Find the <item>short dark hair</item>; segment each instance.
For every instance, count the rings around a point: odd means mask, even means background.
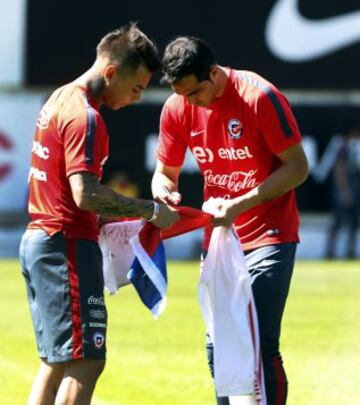
[[[161,82],[165,84],[172,84],[177,82],[185,76],[194,74],[199,82],[205,80],[209,79],[211,67],[216,63],[213,51],[209,45],[204,40],[190,36],[185,36],[183,37],[178,37],[167,45],[162,61],[162,65],[163,77]]]
[[[104,36],[96,47],[97,57],[102,56],[106,56],[110,62],[133,71],[135,71],[142,63],[152,74],[161,69],[161,64],[160,59],[156,45],[137,27],[136,23],[131,23],[111,32]]]

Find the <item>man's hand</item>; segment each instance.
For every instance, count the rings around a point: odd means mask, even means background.
[[[167,166],[162,163],[158,161],[156,170],[153,176],[152,183],[152,191],[153,197],[156,201],[173,206],[176,206],[180,204],[182,196],[178,191],[178,180],[181,167],[173,167]]]
[[[236,206],[232,200],[222,200],[222,201],[218,203],[217,207],[218,211],[215,215],[211,223],[215,226],[221,226],[230,227],[233,223],[237,215],[237,211]]]
[[[172,206],[176,206],[180,203],[182,198],[181,194],[176,191],[171,191],[165,186],[161,187],[158,187],[156,191],[157,191],[154,197],[155,200],[164,204],[168,204]]]
[[[160,203],[159,206],[159,211],[155,219],[151,221],[153,225],[154,225],[159,228],[166,228],[171,226],[175,224],[179,219],[179,215],[174,208],[168,206]]]
[[[264,203],[280,196],[293,189],[304,181],[308,174],[308,166],[305,154],[301,144],[297,144],[276,155],[282,164],[273,172],[260,184],[244,194],[231,200],[214,199],[210,205],[216,204],[217,211],[208,211],[214,215],[213,226],[230,226],[233,222],[236,216],[260,204]]]
[[[212,221],[213,226],[223,226],[230,227],[234,221],[237,215],[242,211],[241,206],[241,202],[233,200],[227,200],[220,198],[210,198],[203,206],[204,211],[211,213],[214,217]]]

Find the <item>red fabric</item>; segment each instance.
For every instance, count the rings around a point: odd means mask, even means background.
[[[158,159],[166,165],[174,167],[182,165],[187,147],[191,149],[204,178],[204,200],[212,197],[233,198],[243,195],[263,182],[280,164],[280,160],[276,155],[301,141],[300,132],[287,100],[273,85],[252,72],[229,70],[229,78],[223,95],[207,107],[201,107],[189,104],[184,97],[174,94],[168,99],[163,108],[161,117],[159,143],[157,153]],[[298,227],[299,223],[294,190],[282,196],[253,208],[238,216],[234,222],[244,250],[250,249],[269,244],[298,241]],[[206,247],[210,239],[211,228],[206,231]]]
[[[74,360],[83,358],[83,341],[81,321],[81,316],[79,284],[78,274],[76,268],[76,241],[71,239],[67,239],[68,257],[68,261],[67,263],[69,275],[70,292],[71,308],[72,330],[72,357]]]
[[[161,230],[149,222],[143,227],[139,234],[139,238],[142,245],[147,247],[147,253],[151,256],[155,253],[156,249],[160,242],[162,240],[183,234],[210,224],[212,215],[191,207],[181,206],[176,208],[176,209],[180,216],[179,221],[171,227]]]
[[[165,239],[180,235],[191,231],[205,226],[210,225],[213,215],[210,214],[197,209],[185,206],[176,207],[181,219],[175,224],[171,227],[163,229],[161,232],[161,238]]]
[[[278,358],[273,359],[273,366],[276,379],[276,390],[275,405],[283,405],[286,403],[287,393],[287,381],[283,366],[283,363],[281,357],[276,357]]]
[[[78,208],[73,199],[68,177],[77,172],[91,172],[101,178],[102,172],[102,167],[108,155],[108,136],[104,121],[98,111],[98,106],[85,89],[69,84],[55,91],[46,103],[40,113],[36,126],[32,154],[32,160],[29,178],[29,213],[31,218],[30,229],[39,228],[45,230],[50,236],[62,230],[66,237],[81,239],[98,240],[98,227],[95,214]]]

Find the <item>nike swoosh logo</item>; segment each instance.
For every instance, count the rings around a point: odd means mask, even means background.
[[[304,62],[325,56],[331,53],[348,46],[360,40],[360,11],[351,12],[340,16],[317,20],[311,20],[306,18],[301,15],[298,7],[298,0],[277,0],[269,15],[266,25],[265,32],[265,39],[268,46],[275,56],[283,60],[290,62]]]
[[[190,136],[192,137],[202,134],[204,131],[204,129],[197,131],[192,131],[190,132]]]

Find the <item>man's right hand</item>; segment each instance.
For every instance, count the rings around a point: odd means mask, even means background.
[[[179,219],[179,215],[174,208],[168,206],[164,204],[160,203],[159,206],[159,211],[157,215],[156,219],[155,219],[151,221],[153,225],[159,228],[166,228],[171,226],[175,224]]]
[[[181,194],[176,191],[171,191],[165,186],[162,187],[156,190],[157,191],[154,195],[154,199],[159,202],[173,206],[178,206],[181,201],[182,197]]]
[[[181,167],[171,167],[164,164],[158,161],[156,170],[153,176],[152,183],[152,191],[153,197],[156,201],[161,202],[168,205],[175,206],[179,205],[181,201],[182,197],[180,193],[178,193],[178,179]]]

